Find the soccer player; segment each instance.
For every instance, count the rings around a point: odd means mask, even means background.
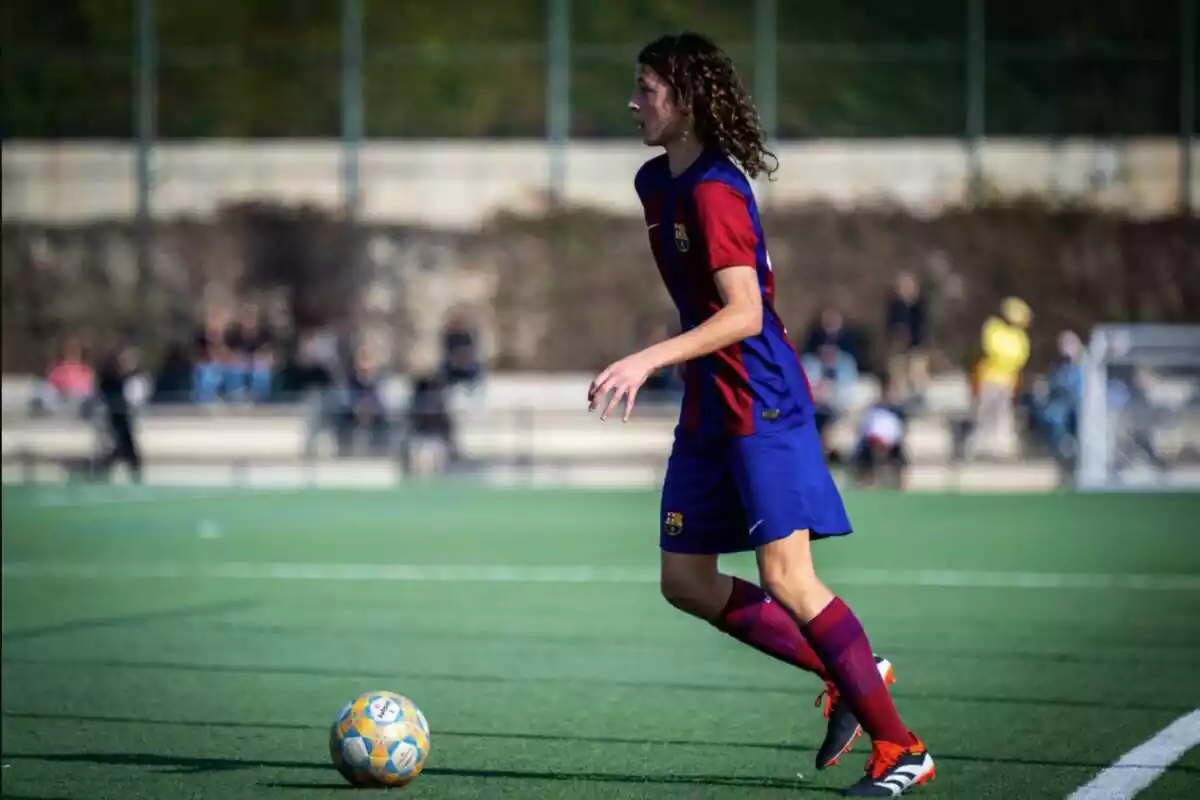
[[[812,541],[851,533],[851,525],[824,458],[814,424],[811,393],[797,354],[773,305],[774,279],[749,180],[774,169],[755,110],[728,56],[704,36],[688,33],[656,39],[638,54],[635,91],[628,105],[646,143],[666,151],[640,168],[634,184],[644,208],[648,237],[662,278],[680,314],[683,332],[612,364],[592,380],[588,405],[605,419],[623,404],[623,418],[629,419],[638,390],[650,373],[669,365],[684,364],[686,390],[663,490],[660,539],[662,592],[671,604],[766,654],[813,673],[826,682],[827,735],[817,755],[818,770],[835,763],[864,728],[874,743],[864,777],[844,792],[849,796],[895,796],[934,776],[934,763],[923,743],[903,724],[890,697],[891,666],[875,656],[857,617],[816,576],[810,550]],[[755,550],[762,587],[719,572],[719,554]]]

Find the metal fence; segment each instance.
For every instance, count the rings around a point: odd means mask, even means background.
[[[567,184],[568,140],[628,138],[633,132],[624,108],[637,46],[663,30],[694,28],[713,34],[737,58],[772,137],[783,141],[849,138],[934,137],[959,141],[972,186],[982,191],[984,138],[1010,136],[1055,140],[1081,136],[1109,140],[1148,136],[1178,140],[1178,205],[1193,207],[1197,0],[1156,3],[952,0],[783,3],[773,0],[742,3],[611,0],[518,0],[492,5],[453,0],[433,4],[372,0],[263,0],[215,7],[192,0],[114,0],[101,4],[14,2],[8,5],[4,47],[5,136],[10,139],[102,139],[136,141],[136,208],[148,217],[155,202],[155,146],[165,142],[279,137],[341,141],[338,178],[342,202],[353,216],[363,193],[362,143],[385,139],[536,139],[548,143],[544,172],[550,194],[561,197]]]

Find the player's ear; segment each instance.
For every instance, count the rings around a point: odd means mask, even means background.
[[[686,115],[690,115],[690,100],[682,89],[674,83],[668,82],[668,97],[672,106],[682,114]]]
[[[691,125],[694,121],[694,114],[693,105],[691,99],[678,90],[673,90],[672,101],[679,114]]]

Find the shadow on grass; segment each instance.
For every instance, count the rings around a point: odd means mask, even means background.
[[[691,785],[821,792],[837,794],[836,788],[815,786],[799,779],[785,779],[707,775],[640,775],[613,773],[503,770],[429,768],[423,771],[423,775],[450,777],[571,782],[613,783],[657,785]],[[262,786],[273,786],[279,788],[313,788],[317,786],[333,788],[330,784],[313,784],[263,783]]]
[[[1101,651],[1081,647],[1078,651],[1047,651],[975,648],[903,643],[878,648],[893,658],[903,654],[944,662],[948,660],[1042,664],[1072,664],[1161,665],[1166,663],[1190,667],[1200,653],[1200,647],[1189,645],[1128,646],[1124,649],[1111,647]],[[631,635],[616,637],[609,635],[558,633],[544,633],[533,631],[471,631],[465,635],[462,631],[443,629],[406,630],[408,635],[421,641],[440,641],[461,642],[465,637],[474,643],[512,643],[521,648],[528,642],[569,647],[669,649],[695,646],[701,639],[697,637],[674,636],[669,638]],[[206,630],[265,636],[367,639],[374,641],[378,635],[380,624],[326,623],[269,624],[236,620],[217,620],[203,625]]]
[[[615,687],[656,692],[665,691],[683,691],[734,695],[738,694],[798,696],[804,691],[798,686],[735,684],[649,680],[630,680],[564,676],[513,676],[415,673],[409,674],[397,671],[365,670],[350,671],[343,668],[279,665],[239,665],[112,659],[43,659],[18,657],[3,658],[4,665],[31,666],[48,669],[130,669],[175,672],[193,672],[220,675],[238,674],[289,677],[326,678],[340,680],[402,682],[406,685],[443,682],[471,685],[520,685],[543,684]],[[1148,703],[1035,696],[1015,697],[932,692],[914,693],[900,691],[892,693],[899,700],[1046,708],[1071,708],[1184,713],[1193,709],[1191,704]]]
[[[494,731],[484,732],[448,730],[439,728],[434,731],[435,738],[468,738],[539,742],[576,742],[581,743],[643,746],[710,747],[724,749],[750,749],[815,753],[816,745],[750,742],[731,740],[692,740],[688,739],[566,735]],[[79,723],[123,724],[139,726],[192,727],[208,729],[318,731],[325,734],[330,730],[328,725],[300,723],[269,723],[259,722],[164,720],[121,716],[15,712],[5,711],[3,717],[9,719],[37,720]]]
[[[109,766],[146,767],[173,774],[209,774],[261,767],[284,769],[334,769],[329,762],[321,761],[267,760],[260,761],[225,758],[213,758],[147,753],[53,753],[39,754],[5,753],[3,759],[11,761],[37,761],[56,764],[89,764]]]
[[[136,625],[157,621],[174,620],[245,610],[260,605],[257,601],[246,599],[238,599],[202,604],[179,608],[105,617],[83,619],[43,626],[33,627],[4,633],[2,638],[5,644],[57,634]]]
[[[734,788],[771,789],[817,792],[836,794],[840,791],[832,787],[815,786],[802,780],[718,775],[657,775],[585,772],[575,772],[440,768],[426,768],[421,775],[457,778],[470,778],[543,781],[657,785],[716,786]],[[262,782],[260,786],[273,788],[306,789],[322,788],[327,789],[340,788],[336,783],[298,782]],[[355,788],[343,782],[343,788]]]
[[[668,775],[546,771],[502,770],[430,767],[423,774],[446,777],[658,785],[690,785],[834,792],[833,788],[815,787],[797,779],[742,777],[722,775]],[[11,760],[32,760],[58,764],[86,763],[99,765],[153,768],[171,774],[201,775],[259,768],[294,770],[320,770],[335,775],[333,767],[327,762],[214,758],[136,753],[21,754],[6,753],[3,758]],[[332,778],[326,782],[262,782],[260,786],[276,788],[307,789],[354,788]]]
[[[502,740],[512,742],[566,742],[636,746],[711,747],[723,749],[749,749],[796,753],[806,767],[816,745],[774,742],[760,742],[737,740],[708,740],[567,735],[492,731],[485,732],[435,729],[433,739],[452,738]],[[208,729],[253,730],[294,730],[326,733],[330,727],[316,724],[222,721],[157,720],[133,717],[11,712],[5,711],[4,718],[62,722],[124,724],[140,726],[195,727]],[[1047,759],[964,754],[937,750],[934,754],[937,761],[984,765],[1098,769],[1110,766],[1109,760]],[[1167,768],[1167,773],[1200,774],[1200,768],[1177,764]],[[452,770],[430,769],[427,774],[459,774]],[[13,758],[54,759],[58,756],[32,756],[13,756]],[[324,765],[311,762],[303,765],[313,769]],[[462,775],[472,775],[472,771],[462,771]]]

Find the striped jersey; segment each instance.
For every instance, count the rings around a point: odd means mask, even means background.
[[[763,324],[761,333],[684,365],[684,391],[680,419],[682,429],[708,434],[742,436],[754,433],[764,421],[811,419],[813,408],[811,391],[798,355],[774,306],[775,281],[754,197],[748,178],[724,154],[707,150],[680,176],[671,176],[666,154],[645,163],[636,175],[635,186],[642,204],[652,252],[664,283],[678,311],[683,331],[694,329],[723,306],[713,275],[734,265],[755,267],[763,301]]]

